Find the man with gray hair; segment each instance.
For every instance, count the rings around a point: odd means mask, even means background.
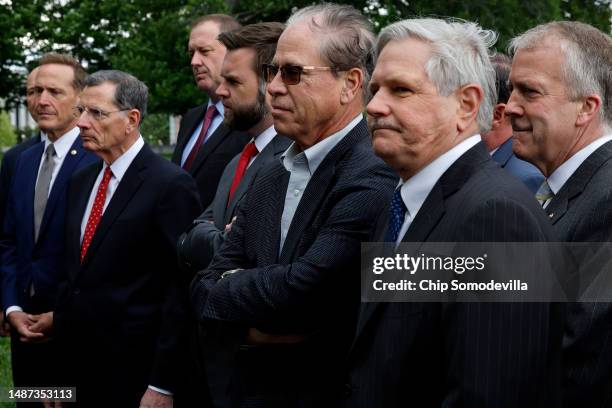
[[[200,212],[198,193],[193,179],[185,172],[153,152],[140,135],[140,126],[146,113],[148,89],[141,81],[122,71],[100,71],[88,77],[76,108],[80,115],[77,125],[80,129],[84,148],[94,153],[102,159],[75,174],[69,187],[66,226],[67,253],[66,257],[67,279],[53,315],[53,332],[62,348],[62,367],[64,385],[76,386],[77,404],[84,407],[112,406],[169,407],[173,405],[173,395],[180,386],[186,325],[186,277],[178,275],[176,241],[179,235]]]
[[[373,154],[362,112],[364,107],[364,85],[372,67],[373,35],[368,20],[350,5],[321,4],[298,10],[288,21],[286,29],[280,37],[272,63],[265,67],[275,131],[292,139],[293,143],[281,157],[260,170],[238,210],[236,221],[209,267],[198,273],[191,286],[192,303],[199,319],[208,332],[205,348],[207,368],[230,355],[232,363],[213,375],[230,377],[226,406],[305,407],[338,407],[343,390],[345,357],[355,328],[359,296],[360,243],[371,235],[381,200],[389,200],[396,181],[388,167]]]
[[[507,174],[492,160],[478,132],[487,131],[495,99],[494,74],[487,51],[495,40],[496,34],[470,22],[435,19],[414,19],[397,22],[383,29],[378,38],[376,66],[370,84],[372,98],[367,108],[375,153],[396,170],[401,179],[387,211],[382,210],[376,240],[392,242],[396,246],[403,242],[519,242],[545,241],[552,238],[552,228],[524,184]],[[557,314],[548,304],[468,303],[382,303],[365,303],[360,314],[356,336],[350,352],[346,403],[352,407],[476,407],[557,406],[561,328]]]
[[[510,83],[513,89],[505,110],[511,119],[514,136],[513,149],[518,156],[540,168],[546,179],[536,196],[542,204],[560,240],[570,242],[610,242],[612,238],[612,105],[612,40],[610,36],[589,25],[577,22],[553,22],[538,26],[512,40],[510,48],[513,55]],[[563,381],[564,399],[567,406],[607,406],[612,399],[612,304],[580,302],[569,305],[563,348],[564,377]],[[596,290],[611,291],[609,285]]]

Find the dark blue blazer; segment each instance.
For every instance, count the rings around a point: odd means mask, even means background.
[[[544,177],[540,171],[533,165],[516,157],[512,149],[512,137],[505,141],[491,157],[503,168],[524,183],[528,187],[531,192],[535,194],[543,181]]]
[[[79,137],[71,147],[53,184],[42,221],[38,242],[34,243],[34,233],[33,208],[35,187],[41,158],[43,154],[44,144],[39,143],[23,152],[19,158],[10,188],[3,229],[3,239],[0,245],[1,254],[2,298],[4,309],[13,305],[25,306],[29,301],[27,290],[33,282],[38,305],[52,311],[56,298],[58,285],[65,275],[64,258],[64,236],[66,201],[66,187],[73,172],[79,168],[98,160],[94,155],[85,151],[82,147]]]

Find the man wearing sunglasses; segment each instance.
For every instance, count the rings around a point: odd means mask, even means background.
[[[55,375],[49,368],[55,366],[57,354],[55,341],[43,333],[48,326],[48,313],[54,308],[60,283],[65,277],[65,253],[64,236],[68,181],[76,170],[96,160],[95,156],[85,151],[82,147],[74,107],[82,89],[86,73],[78,61],[68,55],[50,53],[42,57],[29,94],[28,100],[40,128],[46,131],[46,138],[20,154],[9,190],[3,231],[1,273],[2,279],[2,300],[7,319],[12,327],[12,352],[13,378],[15,386],[29,387],[54,385]]]
[[[229,396],[235,405],[246,406],[312,407],[339,406],[344,384],[343,362],[354,332],[359,300],[359,274],[360,244],[371,235],[381,201],[390,199],[396,180],[387,166],[373,154],[364,117],[364,88],[372,68],[373,36],[369,22],[354,8],[345,5],[323,4],[300,9],[288,20],[286,29],[279,39],[276,53],[266,72],[275,130],[294,141],[282,156],[259,172],[241,205],[231,231],[209,267],[198,274],[191,287],[192,304],[203,326],[218,333],[216,350],[208,350],[210,356],[231,355]]]

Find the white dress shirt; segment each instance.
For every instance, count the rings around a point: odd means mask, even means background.
[[[449,168],[465,153],[481,141],[481,136],[477,134],[468,138],[438,157],[410,178],[406,180],[400,180],[401,192],[402,199],[407,209],[404,221],[401,228],[396,241],[396,247],[400,243],[430,192],[438,181]]]
[[[202,142],[202,146],[207,141],[214,132],[220,126],[224,119],[224,108],[223,104],[220,99],[218,102],[214,104],[217,109],[217,113],[214,117],[208,129],[204,141]],[[192,134],[190,138],[183,151],[181,162],[181,166],[183,166],[195,144],[196,141],[202,129],[204,122],[203,118],[199,125]],[[205,112],[213,104],[211,100],[209,100]]]
[[[560,191],[563,186],[586,159],[600,147],[604,144],[612,139],[612,135],[605,135],[600,137],[589,144],[576,153],[555,170],[546,180],[555,196]],[[544,209],[548,206],[552,199],[551,197],[543,205]]]
[[[249,142],[254,142],[258,152],[258,154],[254,156],[250,159],[247,168],[252,164],[258,155],[260,153],[264,150],[266,146],[270,143],[277,134],[277,133],[273,126],[271,126],[265,130]]]

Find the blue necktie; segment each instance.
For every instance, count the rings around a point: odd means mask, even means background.
[[[405,216],[407,209],[405,205],[401,196],[401,187],[396,189],[391,203],[389,220],[388,231],[387,229],[386,240],[388,242],[396,242],[401,229],[404,222]]]

